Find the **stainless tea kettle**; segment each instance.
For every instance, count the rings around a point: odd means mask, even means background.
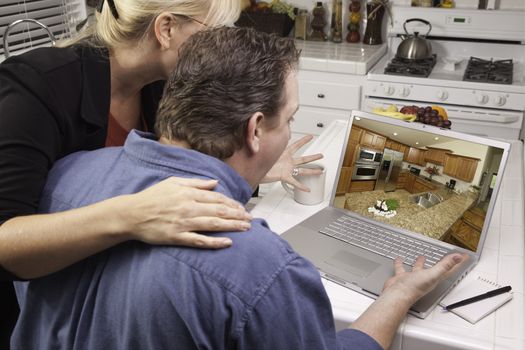
[[[404,40],[398,45],[396,56],[400,58],[413,60],[417,60],[429,58],[432,56],[432,49],[429,40],[423,38],[428,35],[432,28],[431,24],[427,21],[423,19],[416,18],[412,18],[405,21],[403,27],[407,36],[403,35],[400,37]],[[423,23],[429,26],[429,30],[423,37],[418,35],[420,33],[415,31],[413,35],[409,34],[406,28],[406,24],[414,21],[418,21]]]

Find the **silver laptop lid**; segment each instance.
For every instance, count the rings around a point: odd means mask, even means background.
[[[350,126],[344,150],[340,160],[330,205],[350,211],[378,222],[409,231],[427,240],[443,242],[459,248],[471,251],[479,258],[487,233],[510,147],[508,143],[453,131],[419,123],[412,123],[359,111],[353,111],[350,120]]]

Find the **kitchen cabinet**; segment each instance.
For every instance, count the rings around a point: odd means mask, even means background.
[[[294,118],[295,119],[291,126],[292,133],[297,134],[294,138],[295,139],[299,138],[299,136],[308,135],[312,135],[316,136],[326,129],[327,126],[333,121],[339,119],[347,119],[350,112],[333,109],[323,109],[315,107],[305,106],[301,105]]]
[[[481,159],[466,156],[456,155],[449,153],[445,153],[443,173],[448,175],[454,178],[467,182],[472,182],[473,179],[476,172],[478,163]]]
[[[410,193],[413,193],[413,189],[415,181],[417,177],[417,176],[411,174],[407,174],[407,175],[404,188]]]
[[[405,185],[409,176],[406,172],[401,172],[398,177],[398,179],[396,185],[396,189],[401,189],[405,188]]]
[[[360,145],[376,150],[380,150],[381,152],[385,148],[386,138],[387,137],[372,132],[367,130],[364,130],[361,137]]]
[[[300,69],[298,73],[299,93],[299,109],[296,114],[292,126],[292,133],[299,135],[294,135],[294,139],[305,134],[319,135],[333,121],[339,119],[348,120],[352,109],[360,109],[361,91],[366,80],[366,76],[339,73],[335,73]]]
[[[349,189],[348,187],[348,192],[358,192],[369,191],[373,191],[373,190],[375,186],[375,181],[361,180],[355,180],[350,183]]]
[[[409,163],[415,164],[423,166],[426,164],[425,160],[426,150],[420,149],[413,147],[407,147],[405,151],[403,160]]]
[[[480,231],[482,230],[485,219],[486,214],[482,209],[475,207],[466,211],[463,215],[462,220],[464,221],[477,230]]]
[[[355,161],[356,149],[359,144],[363,131],[364,130],[354,125],[351,130],[349,139],[347,145],[343,162],[343,166],[353,166]]]
[[[352,175],[353,167],[355,160],[355,156],[363,130],[357,126],[353,126],[351,130],[345,153],[343,163],[339,180],[336,191],[338,195],[348,192],[349,187],[352,180]]]
[[[481,208],[473,207],[466,211],[461,218],[456,221],[450,228],[445,241],[473,251],[476,251],[479,241],[481,232],[486,214]]]
[[[431,183],[423,179],[422,179],[415,175],[406,172],[400,174],[404,174],[405,179],[402,187],[399,181],[397,188],[403,188],[410,193],[418,193],[430,191],[434,190],[436,187]]]
[[[395,141],[391,139],[387,139],[385,144],[385,148],[391,149],[398,152],[405,153],[405,151],[409,147],[401,143]]]
[[[412,188],[412,192],[410,193],[419,193],[424,192],[431,191],[435,189],[435,186],[433,185],[429,182],[419,178],[416,178]]]
[[[351,179],[353,170],[353,167],[347,167],[343,166],[342,168],[336,190],[336,195],[342,195],[348,192],[349,192],[349,187],[351,183]]]
[[[452,156],[452,154],[446,154],[445,157],[444,162],[443,173],[454,177],[457,173],[458,172],[459,158],[455,156]]]
[[[444,165],[445,158],[445,154],[453,152],[451,150],[438,148],[430,147],[426,146],[427,150],[425,153],[424,158],[426,162],[429,162],[433,164],[440,165]]]

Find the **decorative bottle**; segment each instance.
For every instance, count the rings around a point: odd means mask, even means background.
[[[332,22],[331,23],[331,40],[336,43],[342,43],[342,0],[333,0]]]
[[[317,2],[312,12],[313,16],[311,23],[312,32],[310,36],[310,40],[319,41],[326,41],[327,36],[324,31],[324,27],[326,26],[325,14],[325,10],[322,2]]]
[[[308,14],[308,10],[304,10],[300,10],[299,9],[295,19],[295,26],[294,37],[297,39],[307,40],[307,30]]]
[[[377,45],[382,44],[382,24],[383,18],[385,11],[386,1],[383,0],[369,1],[366,6],[367,12],[367,22],[365,32],[363,39],[363,43],[371,45]]]
[[[349,22],[347,27],[349,31],[345,40],[350,43],[358,43],[360,40],[360,24],[361,16],[360,12],[361,6],[360,1],[356,0],[352,0],[349,6]]]

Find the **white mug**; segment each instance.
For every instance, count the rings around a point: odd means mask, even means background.
[[[311,192],[306,192],[287,184],[288,183],[281,182],[282,186],[288,193],[292,195],[295,201],[301,204],[308,205],[315,205],[321,203],[324,199],[325,188],[326,170],[323,165],[314,163],[312,164],[304,164],[298,168],[322,169],[322,173],[319,175],[304,175],[300,174],[295,176],[296,180],[309,188]]]

